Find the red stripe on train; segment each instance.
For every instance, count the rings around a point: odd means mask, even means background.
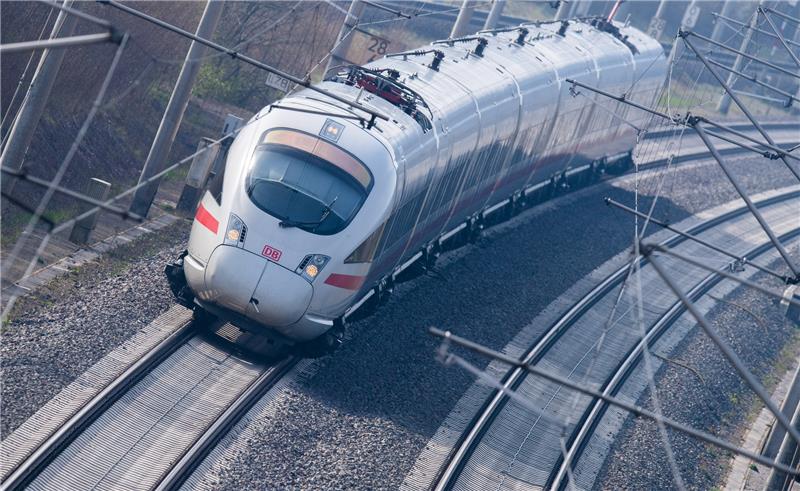
[[[334,286],[345,289],[353,290],[357,290],[361,287],[365,280],[365,276],[357,276],[333,273],[325,280],[325,283]]]
[[[215,234],[218,232],[219,221],[209,212],[204,207],[201,202],[198,208],[196,214],[195,218],[197,221]]]

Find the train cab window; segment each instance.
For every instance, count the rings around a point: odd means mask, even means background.
[[[254,153],[246,181],[247,194],[257,207],[281,220],[281,227],[295,227],[320,235],[331,235],[343,230],[359,210],[372,186],[372,177],[366,166],[348,153],[328,142],[311,135],[291,130],[273,130],[264,134]]]
[[[375,257],[375,253],[382,237],[387,222],[385,222],[374,232],[356,249],[345,259],[344,263],[371,263]]]

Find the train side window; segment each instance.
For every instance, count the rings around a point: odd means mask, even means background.
[[[386,221],[374,232],[345,259],[344,263],[371,263],[375,257],[375,253],[377,249],[387,223]]]

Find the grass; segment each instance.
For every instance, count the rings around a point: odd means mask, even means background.
[[[21,297],[12,310],[0,330],[0,334],[5,333],[18,318],[34,316],[42,310],[58,302],[68,301],[78,283],[84,286],[95,284],[109,278],[122,276],[128,273],[133,266],[135,260],[152,256],[167,247],[171,247],[189,234],[190,222],[186,220],[180,220],[170,227],[169,233],[154,232],[143,235],[130,242],[113,249],[96,260],[78,267],[63,275],[55,278],[32,293]]]

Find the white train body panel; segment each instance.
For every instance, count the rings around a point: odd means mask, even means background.
[[[184,268],[187,282],[201,305],[241,323],[256,325],[295,341],[311,340],[326,331],[384,278],[391,278],[398,268],[481,212],[557,175],[630,152],[637,140],[632,126],[611,115],[613,111],[641,128],[645,114],[626,110],[627,106],[584,92],[572,97],[566,78],[572,78],[614,94],[627,93],[631,100],[650,106],[664,81],[666,65],[660,44],[633,28],[617,26],[635,51],[613,35],[581,22],[571,22],[564,36],[556,34],[560,24],[531,25],[524,45],[516,44],[517,31],[479,34],[489,41],[481,57],[473,53],[476,42],[432,46],[445,54],[438,71],[430,68],[432,55],[386,58],[367,64],[367,68],[398,70],[400,82],[424,98],[433,115],[427,132],[415,119],[381,96],[334,80],[321,83],[322,88],[358,101],[390,117],[369,130],[353,119],[266,107],[240,132],[229,151],[220,202],[206,193],[193,226]],[[361,170],[346,178],[338,175],[356,159],[368,170],[371,180],[363,201],[345,227],[336,233],[319,234],[305,226],[280,226],[282,219],[258,206],[249,194],[259,186],[279,186],[290,172],[267,184],[250,177],[261,170],[268,155],[295,154],[281,146],[295,138],[300,142],[296,148],[313,149],[314,154],[338,155],[344,166],[330,171],[345,181],[346,197],[368,179]],[[281,106],[332,113],[351,114],[346,106],[308,89],[280,100]],[[297,268],[310,254],[330,257],[313,279],[305,278]],[[232,213],[247,225],[244,241],[225,244]],[[330,121],[340,125],[335,142],[319,135]],[[340,194],[325,188],[335,210]],[[267,193],[267,200],[293,212]],[[348,153],[349,158],[330,149],[330,144]],[[297,177],[296,185],[317,186]]]

